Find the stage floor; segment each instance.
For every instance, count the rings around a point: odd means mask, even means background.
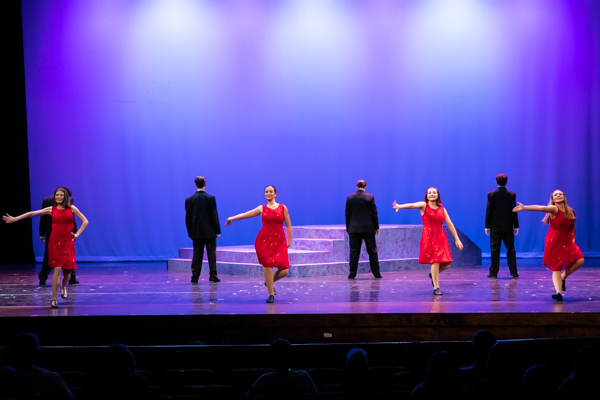
[[[209,283],[208,272],[204,270],[198,285],[190,282],[191,273],[167,272],[166,263],[80,263],[77,276],[81,284],[69,286],[68,300],[59,299],[59,309],[50,309],[51,285],[39,287],[37,275],[41,266],[0,266],[0,313],[5,321],[15,325],[14,329],[33,329],[34,319],[37,328],[56,324],[45,317],[60,316],[77,318],[102,317],[111,324],[129,324],[136,329],[156,330],[165,324],[193,326],[219,338],[231,331],[242,332],[245,343],[267,343],[274,334],[302,334],[308,342],[331,341],[392,341],[399,333],[407,340],[467,340],[476,329],[495,327],[504,331],[506,337],[547,337],[600,336],[600,259],[588,259],[583,267],[568,279],[563,303],[550,299],[554,292],[550,272],[542,266],[540,259],[518,259],[520,279],[511,279],[506,266],[502,264],[498,279],[486,278],[489,259],[484,259],[484,267],[454,267],[440,275],[443,296],[434,296],[427,270],[382,273],[383,279],[374,279],[371,274],[359,274],[354,281],[344,276],[285,278],[276,284],[275,304],[266,304],[268,294],[262,279],[227,275],[220,275],[221,283]],[[167,337],[154,340],[150,333],[136,335],[145,344],[163,344]],[[270,331],[261,337],[261,326]],[[335,339],[327,335],[336,332]],[[136,315],[137,319],[124,319]]]
[[[190,283],[191,273],[167,272],[166,263],[80,263],[77,275],[80,284],[68,286],[68,300],[58,298],[60,309],[50,309],[51,278],[43,288],[38,285],[39,266],[0,266],[0,311],[3,316],[34,316],[155,315],[273,314],[388,313],[490,313],[515,312],[521,313],[554,312],[570,313],[600,312],[600,259],[588,259],[583,267],[568,279],[563,303],[550,299],[554,292],[550,272],[542,266],[540,259],[518,259],[520,279],[511,279],[506,266],[501,267],[498,279],[487,279],[487,267],[452,268],[441,274],[440,285],[444,295],[434,297],[427,270],[382,273],[383,279],[376,279],[370,274],[360,274],[353,281],[342,275],[317,277],[286,278],[276,283],[277,293],[274,304],[266,304],[268,294],[262,278],[220,275],[221,283],[208,282],[208,272],[203,271],[199,284]]]

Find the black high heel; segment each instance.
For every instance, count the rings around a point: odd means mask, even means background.
[[[57,300],[51,300],[51,308],[56,309],[58,309],[59,308],[57,304]]]
[[[266,301],[268,303],[274,303],[274,295],[270,295]]]
[[[561,293],[557,293],[553,295],[552,294],[552,299],[554,299],[560,302],[564,301],[563,300],[562,294]]]
[[[562,290],[563,292],[566,291],[566,278],[564,279],[562,279]]]
[[[60,288],[61,296],[63,299],[67,299],[68,293],[67,295],[67,290],[66,286],[62,287],[62,285]]]

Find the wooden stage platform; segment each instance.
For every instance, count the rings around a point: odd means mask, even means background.
[[[82,283],[69,287],[68,300],[59,299],[59,309],[50,309],[51,286],[38,287],[39,266],[0,266],[0,345],[7,345],[14,334],[23,331],[35,332],[45,346],[93,346],[120,342],[129,345],[184,345],[198,339],[209,344],[266,344],[279,337],[287,338],[293,343],[337,343],[469,340],[477,329],[489,329],[500,339],[590,337],[600,337],[600,259],[588,259],[583,267],[567,281],[565,300],[561,303],[551,300],[553,290],[550,273],[538,259],[518,259],[520,278],[511,280],[506,266],[501,267],[498,280],[486,278],[488,261],[484,259],[484,267],[454,267],[441,275],[442,296],[433,296],[427,270],[386,272],[381,280],[364,273],[352,281],[341,275],[331,276],[286,278],[276,284],[277,294],[274,304],[266,304],[267,292],[261,277],[220,275],[221,283],[208,283],[208,272],[204,270],[199,284],[190,284],[190,272],[167,272],[166,263],[79,263],[78,279]]]

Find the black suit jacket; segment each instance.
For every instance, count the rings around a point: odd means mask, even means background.
[[[347,197],[345,213],[346,225],[346,229],[348,233],[375,233],[379,228],[377,209],[375,203],[374,196],[359,189],[357,192],[348,196]]]
[[[217,210],[215,197],[203,191],[197,191],[195,194],[187,198],[185,202],[186,216],[186,224],[188,235],[191,239],[213,239],[221,233]]]
[[[485,228],[489,229],[493,232],[510,232],[515,228],[519,228],[518,213],[511,211],[516,205],[516,194],[504,187],[499,187],[499,188],[488,193],[488,200],[486,210]]]
[[[49,238],[51,232],[52,224],[52,216],[48,214],[45,214],[40,217],[39,232],[39,236]],[[42,204],[42,209],[48,207],[52,206],[54,202],[54,195],[44,197]],[[74,228],[73,233],[77,232],[77,224],[74,218]]]

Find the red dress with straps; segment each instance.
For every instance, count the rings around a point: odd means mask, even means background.
[[[440,205],[437,209],[432,209],[427,202],[425,212],[422,216],[423,228],[420,244],[419,264],[446,263],[452,262],[452,259],[446,235],[442,225],[445,220],[445,214],[443,206]]]
[[[49,239],[48,254],[48,260],[50,268],[60,267],[67,269],[76,270],[77,268],[75,261],[75,247],[74,245],[75,239],[72,234],[74,225],[74,216],[71,208],[59,209],[52,205],[52,227]]]
[[[259,263],[264,267],[272,267],[282,269],[289,268],[288,248],[286,238],[283,230],[284,214],[284,204],[279,204],[277,208],[272,209],[263,204],[262,209],[262,218],[263,226],[257,236],[255,243],[255,248]]]
[[[574,221],[566,217],[560,209],[555,217],[550,219],[550,226],[545,239],[545,249],[543,259],[543,265],[554,271],[560,271],[568,268],[576,261],[584,257],[579,247],[575,243],[575,232]]]

